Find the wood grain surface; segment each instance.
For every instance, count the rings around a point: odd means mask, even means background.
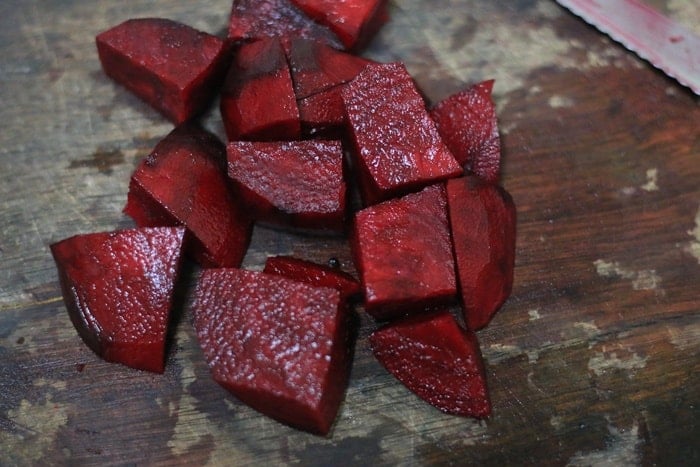
[[[174,19],[223,36],[231,1],[2,0],[0,6],[0,465],[469,465],[700,465],[700,105],[697,97],[549,0],[394,0],[390,6],[391,19],[364,54],[380,61],[403,60],[430,101],[436,101],[471,83],[493,77],[504,149],[503,184],[518,206],[516,278],[513,294],[489,327],[478,333],[485,357],[493,405],[493,417],[483,422],[443,414],[412,395],[373,359],[366,340],[376,324],[358,308],[359,333],[350,385],[332,433],[323,438],[284,427],[246,407],[212,381],[190,324],[186,303],[198,270],[190,265],[179,298],[166,372],[157,376],[101,361],[81,342],[65,311],[48,245],[71,235],[133,226],[122,212],[131,171],[172,125],[101,73],[94,44],[94,35],[130,17],[156,16]],[[337,256],[345,270],[354,272],[346,242],[340,238],[308,238],[257,227],[244,266],[259,270],[268,254],[290,254],[322,262]],[[700,12],[696,0],[659,0],[648,2],[698,31]],[[215,108],[203,120],[206,127],[224,136]]]

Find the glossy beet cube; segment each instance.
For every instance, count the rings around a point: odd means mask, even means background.
[[[313,433],[326,434],[333,423],[347,383],[349,358],[348,341],[348,317],[341,303],[339,291],[330,288],[316,287],[282,277],[236,269],[210,269],[203,272],[199,280],[192,308],[196,333],[215,380],[242,401],[260,412],[281,422]]]
[[[333,0],[290,0],[308,15],[335,32],[347,49],[356,49],[366,44],[371,37],[388,18],[388,14],[386,10],[386,0],[347,0],[343,1]]]
[[[229,140],[279,140],[296,139],[300,137],[300,125],[299,114],[290,73],[285,54],[279,40],[275,39],[262,39],[255,42],[242,45],[237,51],[227,76],[221,96],[220,109],[227,135]]]
[[[251,41],[263,38],[279,38],[286,47],[293,38],[300,37],[316,40],[337,48],[341,48],[342,44],[334,33],[327,28],[314,21],[288,0],[233,0],[228,31],[228,38],[233,41]]]
[[[464,331],[449,312],[438,312],[433,314],[411,317],[388,325],[374,332],[370,337],[370,345],[375,356],[386,369],[409,389],[421,398],[442,411],[450,414],[480,418],[488,417],[491,412],[491,403],[488,395],[485,370],[476,334],[469,331]]]
[[[302,282],[308,283],[315,286],[333,288],[337,290],[341,293],[341,300],[344,302],[359,295],[362,289],[360,283],[351,275],[336,268],[288,256],[276,256],[267,258],[263,272],[270,274],[278,275]]]
[[[52,244],[51,249],[58,271],[64,301],[70,317],[78,333],[89,348],[106,361],[120,363],[133,368],[160,373],[164,371],[166,338],[174,288],[181,264],[181,253],[185,232],[183,228],[164,227],[136,229],[79,235]]]
[[[342,98],[342,85],[340,85],[302,99],[297,102],[299,110],[302,132],[311,137],[342,138],[345,134],[342,127],[346,123],[344,106]]]
[[[466,170],[489,182],[497,183],[500,175],[501,146],[495,107],[491,96],[494,80],[489,80],[474,85],[443,100],[432,109],[430,115],[436,123],[438,130],[444,141],[459,163],[463,165]]]
[[[459,285],[467,325],[473,332],[486,326],[510,294],[512,289],[514,268],[516,228],[516,210],[511,196],[501,187],[484,181],[474,175],[447,181],[447,192],[449,213]]]
[[[342,92],[348,124],[355,149],[355,163],[365,204],[372,204],[462,173],[462,169],[440,138],[434,123],[430,117],[412,79],[402,63],[370,64],[353,80],[344,87]]]
[[[423,311],[428,307],[447,303],[456,297],[456,283],[451,241],[448,224],[445,192],[443,185],[433,185],[417,193],[407,195],[402,198],[387,201],[364,209],[356,213],[351,242],[355,264],[359,272],[364,290],[366,310],[377,319],[393,318],[406,313]]]
[[[174,21],[155,18],[130,19],[98,35],[96,41],[99,57],[104,71],[108,76],[124,86],[176,124],[185,122],[204,110],[216,93],[229,64],[229,49],[223,40]]]
[[[305,230],[340,232],[344,230],[346,198],[346,187],[343,177],[343,156],[341,144],[337,141],[308,140],[284,142],[230,142],[227,147],[228,157],[228,174],[237,190],[255,218],[263,222]]]
[[[193,125],[182,125],[168,134],[140,164],[131,177],[127,202],[124,212],[134,219],[139,226],[184,225],[189,233],[188,251],[204,267],[239,266],[246,252],[252,233],[252,222],[230,190],[226,173],[226,163],[225,146],[213,135]]]

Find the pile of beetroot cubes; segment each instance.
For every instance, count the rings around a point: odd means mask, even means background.
[[[164,371],[166,337],[173,294],[185,254],[202,266],[190,306],[196,333],[215,380],[251,407],[288,425],[319,434],[329,433],[346,388],[353,345],[350,314],[359,301],[381,326],[370,337],[371,348],[381,364],[413,392],[446,413],[483,418],[491,413],[484,368],[475,332],[486,325],[511,292],[513,277],[516,209],[510,196],[499,186],[500,146],[490,81],[474,85],[429,109],[402,63],[378,63],[353,55],[389,17],[385,0],[235,0],[232,7],[227,41],[168,19],[131,19],[97,36],[97,49],[105,73],[161,112],[176,125],[132,174],[125,211],[137,224],[138,228],[74,236],[51,245],[69,315],[83,341],[103,359],[154,372]],[[256,222],[282,229],[348,236],[359,280],[335,267],[291,257],[269,257],[263,272],[239,269]],[[217,95],[228,141],[226,145],[195,122]],[[459,302],[464,312],[463,327],[449,310]]]

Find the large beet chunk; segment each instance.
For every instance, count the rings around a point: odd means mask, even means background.
[[[208,269],[201,274],[193,303],[194,323],[198,338],[215,380],[243,402],[264,414],[286,424],[318,434],[326,434],[333,423],[346,386],[348,369],[347,316],[341,304],[339,291],[329,288],[312,286],[278,276],[235,269]]]
[[[341,144],[337,141],[309,140],[282,142],[250,142],[236,141],[228,143],[228,173],[239,193],[256,219],[277,225],[292,227],[296,229],[341,232],[344,228],[346,199],[346,188],[343,176],[343,156]]]
[[[136,229],[78,235],[52,244],[51,249],[58,271],[64,301],[72,322],[82,339],[92,350],[106,361],[117,362],[136,369],[163,373],[165,361],[165,343],[174,287],[180,269],[181,253],[185,232],[183,228],[164,227]]]
[[[278,39],[267,38],[248,44],[242,45],[237,51],[225,80],[221,96],[220,109],[228,140],[278,140],[297,139],[300,135],[300,120],[291,77],[285,53]]]
[[[407,192],[462,173],[462,169],[440,138],[436,128],[427,111],[424,103],[404,65],[399,63],[369,65],[345,86],[342,93],[351,134],[355,147],[355,163],[365,204],[373,204],[378,201]]]
[[[227,184],[225,147],[214,135],[193,125],[186,124],[175,129],[156,145],[152,153],[141,162],[131,177],[127,202],[124,212],[133,218],[139,226],[184,225],[190,234],[187,248],[193,257],[205,267],[239,266],[246,252],[252,232],[252,221],[242,209]]]
[[[500,171],[501,148],[495,106],[491,97],[494,80],[489,80],[474,85],[464,90],[450,96],[439,103],[432,109],[430,115],[436,123],[439,133],[454,156],[467,170],[483,179],[493,183],[498,182]]]
[[[448,223],[445,193],[443,185],[433,185],[418,193],[411,194],[366,208],[356,213],[351,242],[356,266],[359,272],[364,290],[366,310],[376,318],[382,319],[392,318],[404,313],[422,311],[427,307],[445,303],[456,297],[456,284],[451,242]]]
[[[374,354],[383,366],[409,389],[427,402],[446,413],[479,418],[485,418],[491,414],[491,405],[487,390],[485,370],[477,338],[474,333],[462,330],[450,312],[438,312],[433,314],[410,317],[398,322],[390,324],[374,332],[370,337],[370,343]]]
[[[174,21],[155,18],[131,19],[98,35],[96,41],[100,61],[106,74],[155,108],[176,124],[183,123],[202,111],[213,97],[224,75],[229,62],[228,49],[224,41],[214,36]]]
[[[513,282],[516,227],[516,209],[511,197],[502,187],[485,182],[474,175],[450,180],[447,183],[447,194],[451,229],[453,238],[459,285],[467,326],[474,331],[485,327],[510,294]]]

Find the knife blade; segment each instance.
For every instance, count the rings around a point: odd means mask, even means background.
[[[667,17],[648,5],[638,0],[555,0],[560,4],[636,54],[692,90],[695,94],[700,95],[700,38],[689,29]]]

